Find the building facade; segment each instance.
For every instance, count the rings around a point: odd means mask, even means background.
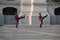
[[[11,24],[15,24],[16,23],[14,19],[14,16],[13,15],[16,10],[17,12],[18,13],[20,5],[18,4],[20,4],[20,0],[0,0],[0,15],[1,13],[0,17],[1,15],[0,21],[0,25]],[[13,20],[12,21],[12,19],[13,19]]]
[[[47,9],[50,16],[50,24],[55,25],[60,25],[60,0],[47,0],[48,6],[48,8]]]
[[[60,16],[58,15],[59,16],[55,15],[57,13],[55,12],[57,7],[58,8],[60,9],[59,6],[60,8],[59,2],[51,2],[54,0],[48,0],[50,1],[46,0],[0,0],[0,15],[1,13],[0,18],[0,22],[1,20],[0,25],[4,25],[9,24],[10,25],[11,24],[15,24],[16,23],[13,15],[14,15],[14,12],[17,12],[18,16],[22,16],[20,15],[27,13],[25,14],[29,14],[29,17],[21,20],[19,21],[21,25],[31,25],[38,26],[40,22],[39,23],[38,16],[39,12],[41,12],[43,16],[47,14],[48,14],[48,17],[44,19],[44,24],[50,24],[48,25],[53,24],[60,24],[60,18],[59,20]],[[11,10],[12,10],[12,11],[11,12]],[[55,10],[55,11],[54,12],[54,10]],[[12,21],[12,19],[13,19],[13,20]]]

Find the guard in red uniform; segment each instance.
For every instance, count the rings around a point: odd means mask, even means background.
[[[41,22],[40,27],[41,28],[43,23],[43,19],[47,17],[47,13],[45,17],[44,15],[42,18],[41,12],[40,12],[38,17],[40,22]]]
[[[19,17],[18,16],[17,14],[13,15],[15,16],[16,24],[16,28],[18,28],[19,20],[24,18],[28,16],[26,16],[27,14],[24,15]]]

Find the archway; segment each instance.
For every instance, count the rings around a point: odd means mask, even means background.
[[[7,7],[3,8],[2,12],[3,10],[4,20],[4,24],[15,24],[16,23],[14,18],[14,14],[17,13],[17,9],[13,7]]]
[[[5,7],[7,8],[3,8],[3,15],[14,15],[16,11],[17,14],[17,9],[13,7]]]
[[[60,15],[60,7],[56,8],[55,7],[54,14],[56,15]]]
[[[54,13],[56,17],[56,24],[59,24],[60,26],[60,7],[56,8],[55,7]]]

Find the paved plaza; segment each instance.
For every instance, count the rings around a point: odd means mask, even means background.
[[[4,26],[0,26],[0,40],[60,40],[60,26],[58,25],[52,25],[44,26],[41,28],[38,27],[40,26],[20,26],[19,28],[15,28],[15,26],[13,25],[8,25],[6,26],[5,24]]]

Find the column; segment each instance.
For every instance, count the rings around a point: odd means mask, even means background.
[[[20,13],[19,16],[19,18],[22,14],[23,10],[23,0],[20,1],[19,13]],[[21,25],[21,20],[19,20],[20,22]]]
[[[32,25],[32,19],[33,7],[33,0],[31,0],[31,10],[29,18],[29,25]]]

